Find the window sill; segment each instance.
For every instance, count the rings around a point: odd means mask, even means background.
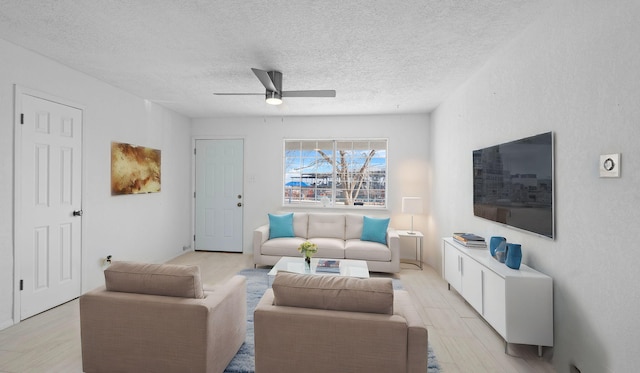
[[[337,211],[361,211],[365,210],[370,211],[389,211],[388,207],[384,206],[365,206],[367,205],[360,206],[346,205],[328,206],[324,206],[312,204],[288,204],[280,206],[283,209],[300,210]]]

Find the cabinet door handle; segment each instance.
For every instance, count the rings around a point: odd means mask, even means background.
[[[485,313],[485,281],[484,270],[482,270],[480,271],[481,279],[481,297],[482,301],[481,306],[481,313],[484,317]]]

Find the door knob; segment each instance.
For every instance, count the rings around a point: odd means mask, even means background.
[[[81,210],[76,210],[74,211],[73,212],[73,216],[81,216],[83,215],[83,211]]]
[[[240,202],[238,202],[237,205],[238,207],[242,207],[242,203]]]
[[[240,195],[237,195],[237,198],[240,199],[242,198],[242,195],[238,194]]]

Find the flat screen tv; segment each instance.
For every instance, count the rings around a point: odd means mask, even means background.
[[[554,239],[554,144],[552,132],[541,134],[473,151],[473,215]]]

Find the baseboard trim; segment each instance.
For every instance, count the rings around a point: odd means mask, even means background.
[[[1,323],[0,324],[0,330],[3,330],[14,325],[13,319],[10,319],[6,320]]]

